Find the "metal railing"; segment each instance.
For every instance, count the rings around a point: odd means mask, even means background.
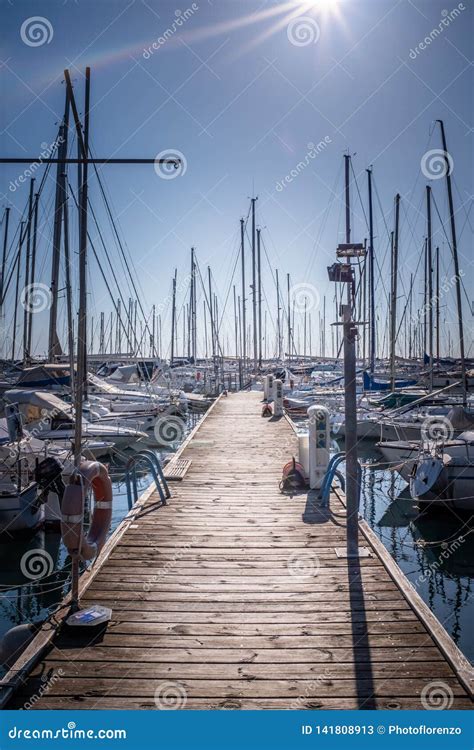
[[[335,476],[339,479],[343,492],[345,488],[345,479],[343,474],[339,471],[337,467],[346,460],[346,456],[345,452],[337,452],[330,460],[323,481],[319,496],[321,500],[321,507],[329,507],[329,499],[333,481]],[[360,463],[358,461],[358,508],[360,503],[360,497],[361,479],[362,471]]]
[[[137,468],[141,466],[146,466],[152,474],[153,480],[160,497],[162,504],[166,505],[167,499],[171,497],[170,491],[162,469],[161,464],[156,454],[149,450],[144,450],[135,454],[127,463],[125,479],[126,482],[128,506],[130,510],[138,499],[139,495],[137,481]]]

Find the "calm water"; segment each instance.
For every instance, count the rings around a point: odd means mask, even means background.
[[[364,465],[362,480],[361,513],[377,534],[415,588],[443,625],[454,641],[470,661],[474,663],[474,630],[472,626],[474,615],[474,602],[472,595],[474,584],[474,519],[472,514],[461,514],[440,509],[421,511],[411,498],[407,484],[397,473],[367,466],[383,460],[375,448],[370,446],[360,449],[360,457]]]
[[[397,475],[374,465],[383,459],[369,443],[360,451],[363,470],[361,512],[422,597],[436,615],[467,658],[474,662],[474,640],[472,624],[474,615],[474,603],[471,596],[474,574],[474,549],[472,531],[472,518],[462,518],[442,511],[421,513],[411,499],[404,481]],[[58,533],[40,531],[32,539],[0,544],[0,636],[13,625],[42,620],[53,610],[69,587],[70,577],[69,564]],[[110,468],[114,484],[114,508],[112,529],[116,527],[128,511],[126,488],[123,478],[123,467],[112,463]],[[53,571],[39,580],[32,581],[22,573],[20,562],[27,553],[34,554],[38,553],[48,560],[52,560]],[[140,479],[139,488],[143,490],[149,485],[151,478],[145,474]],[[188,421],[187,432],[193,427],[198,418],[192,414]]]

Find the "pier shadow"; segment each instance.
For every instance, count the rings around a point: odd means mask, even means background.
[[[365,603],[365,595],[362,578],[361,557],[348,558],[348,576],[351,623],[352,649],[354,661],[355,675],[358,709],[377,709],[369,638],[367,627],[367,613]],[[346,546],[347,554],[349,551],[347,542]]]
[[[343,652],[345,660],[352,654],[357,703],[358,709],[372,710],[377,708],[368,630],[367,614],[362,576],[361,557],[347,557],[347,568],[352,647]],[[327,507],[322,506],[317,490],[306,491],[306,504],[302,517],[303,523],[311,525],[320,524],[331,524],[342,528],[346,528],[346,513],[331,510],[331,499]],[[346,553],[349,554],[348,541],[346,533]]]

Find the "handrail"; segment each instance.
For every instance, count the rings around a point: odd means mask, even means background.
[[[330,460],[323,481],[320,491],[319,496],[321,500],[321,507],[329,507],[329,501],[332,484],[335,476],[337,476],[341,482],[344,491],[345,481],[343,476],[337,467],[346,460],[346,452],[337,452]],[[362,469],[359,461],[357,462],[358,468],[358,502],[357,504],[359,508],[360,498],[360,490]]]
[[[166,500],[172,496],[167,483],[158,457],[151,450],[143,450],[131,457],[127,463],[125,479],[126,481],[128,506],[130,510],[138,499],[137,472],[137,466],[144,464],[148,467],[151,473],[162,504],[166,506]]]

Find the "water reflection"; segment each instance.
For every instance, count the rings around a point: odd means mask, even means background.
[[[437,507],[422,511],[411,498],[406,483],[395,473],[380,466],[381,456],[373,445],[366,443],[359,447],[359,454],[363,465],[362,478],[361,513],[377,534],[417,591],[442,623],[452,638],[469,660],[474,661],[474,640],[472,626],[474,603],[471,596],[474,574],[473,516]]]

